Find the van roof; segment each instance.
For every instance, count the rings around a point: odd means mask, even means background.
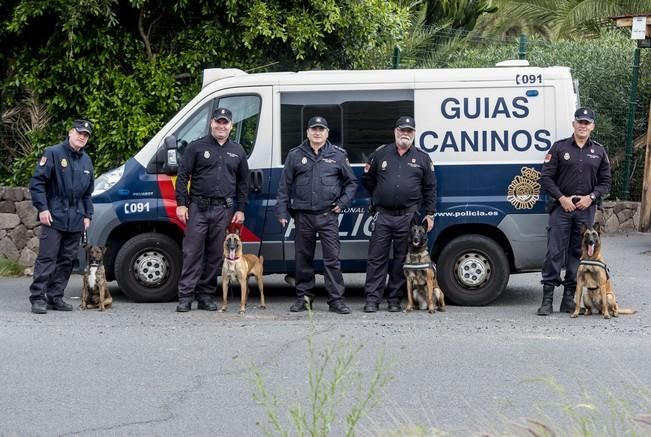
[[[289,85],[318,85],[326,88],[330,85],[361,84],[391,84],[445,82],[484,81],[512,81],[515,74],[533,74],[544,73],[546,80],[557,79],[566,79],[571,77],[569,67],[513,67],[509,68],[499,67],[452,69],[404,69],[382,70],[320,70],[293,72],[256,73],[250,74],[237,69],[213,69],[205,70],[202,88],[208,87],[223,88],[231,86]]]

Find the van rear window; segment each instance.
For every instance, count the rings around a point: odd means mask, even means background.
[[[290,149],[300,144],[306,137],[306,123],[313,115],[321,115],[327,119],[329,127],[329,141],[346,149],[351,163],[365,163],[372,152],[382,144],[393,142],[393,130],[396,119],[403,115],[414,115],[413,90],[369,90],[361,91],[311,92],[288,92],[281,94],[281,142],[282,160],[284,161]]]

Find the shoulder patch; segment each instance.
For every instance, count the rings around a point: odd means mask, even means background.
[[[45,156],[46,155],[42,156],[40,160],[39,165],[42,166],[46,165],[47,161],[47,157]]]
[[[417,147],[414,147],[415,149],[416,150],[428,156],[429,156],[429,153]]]
[[[347,154],[347,151],[343,148],[339,146],[335,145],[333,145],[333,148],[336,150],[345,154]]]
[[[379,151],[385,147],[387,146],[387,144],[383,144],[381,145],[377,148],[376,148],[375,152]]]

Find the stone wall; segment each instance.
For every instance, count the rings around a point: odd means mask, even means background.
[[[605,232],[611,233],[615,232],[624,233],[634,232],[639,229],[640,213],[639,209],[640,207],[640,202],[614,201],[604,201],[602,210],[597,212],[595,220],[605,227]]]
[[[26,268],[25,273],[30,275],[37,254],[40,234],[40,225],[37,215],[37,210],[32,206],[31,195],[28,189],[19,187],[0,187],[0,257],[15,261]]]
[[[37,210],[32,206],[30,193],[27,188],[15,187],[0,187],[0,256],[17,262],[25,268],[25,273],[30,275],[37,254],[40,231],[40,224],[37,217]],[[603,203],[603,209],[597,212],[596,220],[605,226],[605,232],[611,233],[618,232],[624,233],[637,231],[639,224],[639,202],[620,202],[608,201]]]

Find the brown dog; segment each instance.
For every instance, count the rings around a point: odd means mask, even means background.
[[[224,313],[227,309],[227,298],[228,288],[231,281],[239,282],[241,289],[241,294],[240,313],[245,312],[248,295],[248,277],[251,275],[255,276],[261,299],[261,308],[266,309],[264,294],[263,275],[263,256],[258,257],[252,254],[243,254],[242,244],[239,233],[239,228],[234,231],[236,232],[228,233],[224,242],[224,258],[222,272],[223,305],[219,311]]]
[[[87,247],[87,264],[84,272],[83,279],[82,292],[80,308],[82,310],[96,308],[102,311],[112,306],[112,297],[108,289],[103,261],[104,255],[106,251],[106,247],[94,246]]]
[[[437,308],[440,311],[445,311],[444,294],[437,281],[436,274],[427,249],[427,230],[423,227],[418,225],[414,225],[410,227],[408,250],[403,268],[406,279],[408,304],[405,311],[410,312],[414,307],[414,299],[418,304],[420,310],[428,309],[429,313],[434,313]]]
[[[616,317],[620,314],[634,314],[636,310],[619,308],[615,296],[610,279],[610,275],[604,260],[601,254],[600,225],[596,223],[592,228],[582,227],[583,238],[581,244],[582,254],[580,264],[577,270],[577,283],[575,295],[575,310],[570,316],[575,319],[579,314],[582,299],[585,310],[585,315],[589,315],[595,312],[601,312],[605,318]],[[583,287],[587,287],[587,293],[583,292]]]

